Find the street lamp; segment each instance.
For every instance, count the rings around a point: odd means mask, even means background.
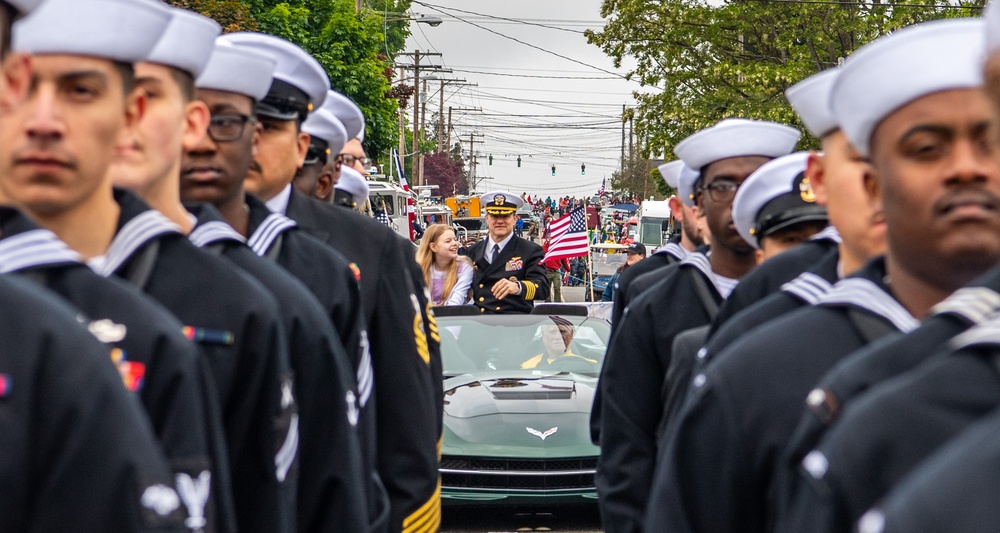
[[[440,26],[443,22],[441,18],[436,16],[422,15],[416,15],[416,16],[396,18],[389,18],[384,20],[384,22],[410,21],[428,25],[434,27]]]

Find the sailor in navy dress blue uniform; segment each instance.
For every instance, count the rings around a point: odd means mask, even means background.
[[[544,253],[542,247],[525,239],[514,235],[514,211],[524,203],[519,197],[510,193],[499,191],[485,194],[481,198],[481,204],[486,212],[486,218],[489,229],[489,236],[471,247],[467,253],[474,263],[474,270],[472,290],[474,304],[484,313],[529,313],[536,301],[543,301],[548,297],[549,285],[545,268],[541,263]],[[571,220],[571,226],[568,231],[586,231],[585,220],[582,215],[578,220]]]

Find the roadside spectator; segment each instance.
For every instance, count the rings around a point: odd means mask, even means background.
[[[613,275],[603,293],[601,301],[613,301],[613,295],[615,286],[619,277],[623,271],[632,265],[638,262],[646,257],[646,250],[644,245],[636,242],[630,245],[626,250],[626,262],[619,267]]]

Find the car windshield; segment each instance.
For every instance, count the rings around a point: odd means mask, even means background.
[[[437,321],[441,338],[441,351],[444,375],[452,376],[473,372],[511,371],[563,371],[597,375],[603,362],[611,326],[603,319],[569,316],[519,315],[479,316],[438,317]]]

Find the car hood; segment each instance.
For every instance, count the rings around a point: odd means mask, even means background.
[[[444,384],[445,394],[444,418],[445,430],[443,454],[534,458],[595,456],[599,449],[589,439],[589,420],[597,377],[565,372],[518,371],[466,374],[447,379]]]

